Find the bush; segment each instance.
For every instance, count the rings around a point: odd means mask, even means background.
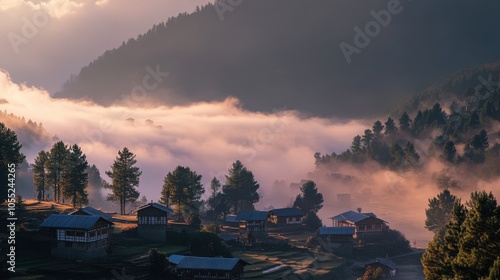
[[[217,234],[221,233],[220,227],[216,224],[209,224],[211,225],[202,226],[204,227],[200,230],[203,232],[208,232],[212,233]]]
[[[167,256],[164,254],[159,252],[156,248],[153,248],[148,251],[148,254],[151,266],[151,272],[152,274],[157,276],[165,274],[167,270],[168,262]]]
[[[322,225],[322,222],[315,212],[312,211],[305,215],[304,222],[307,227],[308,228],[313,231],[315,231],[319,229]]]

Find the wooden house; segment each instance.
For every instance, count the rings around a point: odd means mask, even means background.
[[[74,215],[52,214],[40,225],[41,229],[49,230],[55,238],[51,252],[53,256],[67,259],[88,261],[104,257],[110,253],[110,237],[113,223],[99,216],[93,215]]]
[[[83,208],[80,208],[68,214],[69,215],[83,215],[90,216],[92,215],[99,216],[102,218],[111,222],[111,215],[105,213],[90,206],[87,206]]]
[[[178,279],[195,280],[208,279],[237,280],[244,279],[244,266],[249,264],[248,263],[238,258],[205,257],[200,257],[185,256],[176,258],[175,262],[179,262],[174,267],[173,272],[177,275]]]
[[[266,232],[267,230],[266,221],[268,217],[268,212],[262,211],[239,211],[236,218],[239,222],[240,233],[257,232]]]
[[[355,231],[355,227],[320,227],[318,233],[318,237],[322,239],[326,244],[326,245],[332,249],[335,254],[343,256],[353,256],[353,244]]]
[[[354,227],[356,235],[360,237],[367,235],[383,233],[388,228],[385,221],[377,218],[375,214],[371,213],[361,213],[353,211],[347,211],[331,218],[333,223],[333,227]]]
[[[369,263],[365,265],[365,269],[367,269],[370,267],[374,269],[381,268],[383,273],[383,277],[387,278],[396,277],[397,267],[395,263],[386,258],[377,258],[376,261]]]
[[[304,214],[303,211],[297,208],[283,208],[279,209],[274,209],[269,211],[269,222],[276,225],[302,225],[303,221]]]
[[[168,222],[168,214],[173,212],[173,210],[163,205],[156,203],[151,202],[151,203],[142,206],[133,211],[133,213],[137,213],[137,221],[138,225],[137,230],[139,236],[145,239],[156,241],[166,241],[167,230]]]

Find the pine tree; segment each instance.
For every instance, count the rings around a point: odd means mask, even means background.
[[[74,209],[77,204],[88,204],[88,195],[86,189],[88,182],[88,172],[87,174],[88,163],[86,159],[86,155],[84,154],[79,146],[75,144],[69,149],[69,153],[64,161],[64,167],[61,176],[61,189],[63,196],[70,198]]]
[[[211,189],[213,192],[211,197],[212,201],[211,207],[212,206],[213,208],[211,209],[215,210],[217,206],[218,203],[217,198],[218,191],[221,187],[221,184],[219,180],[215,177],[214,177],[211,182]]]
[[[500,279],[500,256],[498,256],[493,265],[490,269],[490,272],[488,278],[485,279],[487,280],[496,280]]]
[[[445,145],[444,144],[444,148],[442,156],[444,159],[450,162],[454,162],[456,155],[456,149],[453,141],[447,141]]]
[[[55,202],[60,203],[61,199],[61,187],[62,175],[64,168],[64,162],[68,154],[68,148],[63,141],[57,141],[52,147],[49,153],[48,159],[46,162],[46,166],[47,176],[46,174],[47,181],[47,185],[52,186],[52,191],[53,197]]]
[[[0,181],[0,203],[7,199],[8,191],[7,191],[9,183],[8,178],[8,174],[9,170],[16,169],[18,165],[22,163],[25,157],[20,151],[22,146],[19,142],[15,133],[15,132],[7,128],[4,124],[0,122],[0,178],[2,178]],[[11,164],[16,165],[12,168]]]
[[[123,150],[118,152],[118,155],[115,159],[114,163],[110,166],[111,170],[104,173],[111,178],[112,182],[111,184],[105,183],[103,187],[111,189],[112,193],[107,196],[109,201],[119,202],[120,208],[120,212],[123,216],[126,212],[126,203],[135,202],[140,195],[136,188],[139,184],[142,171],[134,165],[137,163],[136,156],[125,147]]]
[[[361,140],[363,147],[364,150],[369,152],[371,149],[371,145],[374,137],[373,133],[370,129],[366,129],[364,132],[364,135],[363,135]]]
[[[246,169],[238,159],[228,171],[228,175],[226,175],[226,182],[223,188],[223,192],[227,197],[234,213],[236,213],[240,210],[248,210],[252,208],[254,203],[258,202],[259,198],[260,198],[257,192],[259,185],[256,181],[252,172]]]
[[[373,129],[373,133],[375,138],[379,138],[380,137],[382,132],[384,128],[384,127],[380,121],[378,119],[374,124],[372,128]]]
[[[172,171],[168,173],[165,177],[161,201],[164,202],[170,201],[177,204],[178,215],[179,219],[182,211],[182,206],[190,206],[193,210],[196,203],[204,192],[203,186],[201,183],[202,176],[197,174],[188,167],[178,166]]]
[[[498,256],[500,256],[500,209],[493,194],[482,191],[471,194],[471,198],[467,205],[469,209],[463,224],[464,231],[459,243],[459,251],[457,256],[453,263],[456,278],[461,279],[480,279],[489,275],[489,270]]]
[[[398,129],[395,124],[393,119],[390,116],[387,121],[385,123],[385,135],[391,135],[395,134],[398,130]]]
[[[401,131],[409,132],[411,128],[411,125],[412,121],[407,112],[404,112],[400,118],[399,121],[399,127]]]
[[[34,185],[37,196],[38,201],[45,199],[45,190],[47,189],[46,180],[47,180],[46,175],[45,166],[48,159],[48,153],[42,150],[37,155],[34,160],[34,164],[32,164],[33,180]]]
[[[426,216],[425,227],[432,232],[436,233],[444,227],[450,220],[452,216],[452,211],[454,206],[458,199],[455,195],[452,195],[448,189],[445,189],[434,198],[429,200],[429,208],[425,210]]]
[[[297,195],[296,199],[293,206],[302,210],[306,214],[312,211],[316,213],[323,207],[322,202],[323,204],[323,194],[319,193],[315,183],[312,181],[306,181],[300,189],[302,194]]]

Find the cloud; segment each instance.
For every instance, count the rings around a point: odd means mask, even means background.
[[[82,1],[62,0],[58,0],[40,1],[36,3],[32,1],[16,0],[7,0],[0,3],[0,10],[3,11],[16,10],[24,8],[31,9],[32,13],[33,12],[41,10],[47,12],[51,16],[55,18],[61,18],[72,14],[76,12],[86,4],[85,2],[94,2],[92,1]]]
[[[228,169],[235,160],[241,160],[254,174],[261,186],[262,206],[280,204],[272,201],[282,198],[280,191],[271,189],[275,180],[296,181],[306,176],[307,172],[314,169],[314,152],[323,153],[345,149],[351,141],[353,135],[365,127],[364,122],[355,120],[345,122],[319,118],[304,118],[294,111],[280,110],[269,114],[241,110],[238,100],[229,98],[222,102],[200,103],[182,107],[157,107],[145,108],[137,107],[133,109],[122,106],[103,107],[87,102],[78,102],[51,98],[48,92],[36,88],[14,83],[6,72],[0,72],[0,99],[6,99],[6,103],[0,105],[3,110],[42,123],[50,135],[56,135],[67,144],[78,144],[86,154],[90,163],[96,164],[102,174],[109,169],[119,150],[126,146],[137,155],[138,164],[144,172],[141,179],[139,190],[150,199],[159,199],[164,176],[178,165],[189,166],[203,176],[203,183],[207,186],[214,175],[223,181]],[[38,151],[22,150],[27,156],[28,161],[32,161]],[[283,191],[289,193],[288,186]]]

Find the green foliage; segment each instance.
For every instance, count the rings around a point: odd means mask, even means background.
[[[114,162],[111,166],[111,170],[105,172],[112,180],[112,184],[104,183],[104,188],[111,189],[112,193],[108,195],[107,200],[112,201],[119,202],[121,214],[125,214],[126,203],[135,202],[140,195],[136,188],[139,184],[142,172],[135,165],[137,162],[136,155],[129,151],[125,146],[123,150],[118,152],[118,156],[116,157]]]
[[[45,166],[46,170],[46,177],[47,181],[46,184],[52,186],[52,191],[53,197],[55,202],[60,203],[61,199],[61,189],[62,175],[64,171],[64,163],[69,152],[67,147],[63,141],[57,141],[52,147],[48,154],[48,159]]]
[[[305,215],[304,219],[304,223],[311,231],[315,231],[319,229],[322,225],[322,221],[317,215],[314,211],[311,211]]]
[[[189,225],[193,228],[197,230],[199,230],[201,225],[201,221],[198,215],[194,213],[190,213],[190,214],[186,222]]]
[[[173,171],[168,173],[165,177],[162,192],[161,202],[167,205],[171,203],[176,203],[178,208],[179,218],[184,206],[192,210],[187,212],[199,212],[196,206],[199,201],[201,196],[204,192],[203,186],[201,183],[202,176],[191,170],[189,167],[177,166]]]
[[[87,174],[88,164],[86,158],[79,146],[75,144],[70,149],[64,161],[64,167],[63,172],[61,175],[61,190],[64,196],[65,197],[69,197],[74,209],[78,203],[80,206],[88,203],[88,195],[86,189],[88,182],[88,172]]]
[[[458,200],[456,196],[451,194],[449,190],[445,189],[440,193],[435,198],[429,199],[429,208],[425,210],[426,216],[425,227],[432,232],[436,233],[446,225],[450,220],[452,216],[452,211],[455,204]]]
[[[455,279],[483,279],[489,276],[500,253],[500,207],[492,193],[483,192],[472,193],[471,198],[464,207],[458,200],[453,208],[452,217],[444,229],[437,233],[422,258],[422,262],[427,279],[440,279],[444,276]]]
[[[45,165],[48,160],[49,154],[42,150],[37,155],[34,160],[34,164],[32,164],[33,179],[35,190],[37,197],[38,201],[45,199],[45,192],[48,188],[48,185],[46,185],[46,176]]]
[[[260,186],[254,178],[253,173],[246,168],[238,159],[228,171],[228,175],[226,175],[226,182],[223,188],[223,192],[226,196],[227,200],[232,206],[233,213],[236,213],[240,210],[254,210],[253,204],[259,201],[260,198],[257,192]]]
[[[2,179],[8,177],[9,164],[15,164],[17,169],[18,165],[22,163],[25,157],[20,151],[22,146],[19,142],[15,133],[15,132],[6,127],[3,123],[0,123],[0,178],[2,178],[0,185],[0,203],[5,201],[7,198],[8,190],[8,180]]]
[[[405,132],[409,132],[411,128],[412,121],[407,112],[404,112],[401,116],[399,120],[399,124],[400,130]]]
[[[500,279],[500,255],[495,261],[493,265],[490,269],[490,272],[488,278],[485,279],[488,280],[496,280]]]
[[[316,213],[323,207],[322,202],[323,204],[323,194],[319,193],[315,183],[312,181],[306,181],[300,189],[302,193],[297,196],[293,206],[300,209],[305,213],[312,211]]]
[[[201,230],[201,232],[209,232],[214,234],[218,234],[222,232],[221,231],[220,226],[219,226],[216,224],[210,224],[208,225],[204,225]]]

